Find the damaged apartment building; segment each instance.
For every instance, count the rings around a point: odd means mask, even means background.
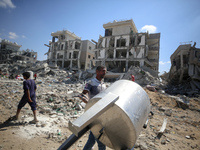
[[[95,55],[95,65],[105,65],[108,70],[115,72],[126,72],[132,66],[137,66],[149,72],[153,75],[157,77],[158,75],[159,58],[160,38],[160,33],[149,34],[148,32],[144,33],[139,33],[132,19],[131,20],[119,21],[114,21],[103,25],[105,32],[105,37],[100,36],[98,42],[91,40],[96,44],[96,48],[94,49]]]
[[[0,42],[0,64],[12,64],[16,62],[21,63],[25,63],[29,62],[33,63],[37,61],[37,52],[35,52],[32,50],[26,49],[28,50],[23,50],[21,51],[20,49],[21,45],[19,45],[15,42],[13,43],[5,39]]]
[[[93,49],[95,48],[95,44],[88,40],[83,40],[79,37],[73,33],[67,30],[63,30],[61,31],[53,32],[51,33],[52,39],[53,40],[49,42],[49,46],[45,44],[49,49],[47,53],[47,61],[50,66],[55,67],[65,68],[73,70],[77,70],[81,69],[85,70],[91,68],[93,64],[94,54]]]
[[[193,46],[190,44],[179,45],[179,46],[171,56],[170,58],[171,60],[171,66],[170,70],[168,74],[168,80],[172,83],[180,83],[188,80],[189,78],[190,80],[190,84],[193,89],[197,89],[196,88],[200,89],[200,48],[196,48],[195,46],[196,44],[195,41]]]

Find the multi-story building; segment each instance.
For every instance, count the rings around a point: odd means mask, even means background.
[[[63,68],[66,68],[74,70],[85,69],[90,69],[88,68],[92,65],[91,61],[93,60],[94,56],[93,51],[92,51],[95,47],[95,45],[89,41],[87,40],[80,41],[82,39],[73,33],[67,30],[62,30],[64,31],[51,32],[52,40],[47,46],[49,47],[49,51],[47,53],[48,57],[47,60],[49,65],[56,66]]]
[[[16,55],[18,51],[19,53],[21,45],[19,45],[15,42],[13,43],[9,41],[4,39],[4,40],[1,41],[0,46],[1,44],[0,55],[0,62],[1,64],[8,63],[12,63],[12,61],[11,54],[15,53]]]
[[[36,62],[37,60],[37,52],[35,52],[32,50],[26,49],[28,50],[23,50],[21,51],[20,49],[21,45],[19,45],[15,42],[13,43],[5,39],[0,42],[0,64],[4,64],[8,63],[10,64],[11,62],[11,64],[18,61],[31,62]]]
[[[200,89],[200,50],[199,48],[195,48],[196,43],[195,42],[193,46],[190,44],[179,45],[179,46],[171,56],[170,58],[171,60],[171,67],[169,72],[168,79],[169,80],[174,83],[180,83],[189,79],[190,78],[192,82],[191,81],[191,85],[196,86]]]
[[[154,76],[158,76],[159,57],[160,37],[160,33],[151,34],[147,33],[138,33],[137,29],[132,19],[131,20],[121,21],[114,21],[103,25],[105,31],[105,35],[103,38],[101,35],[97,43],[96,41],[95,58],[95,65],[105,65],[108,70],[116,70],[116,72],[126,72],[130,66],[138,66],[154,75]]]

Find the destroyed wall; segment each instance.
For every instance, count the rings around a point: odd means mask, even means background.
[[[188,57],[189,51],[191,47],[191,44],[188,44],[184,45],[180,45],[176,50],[171,56],[171,58],[170,56],[172,67],[171,65],[169,76],[170,80],[174,82],[178,81],[176,82],[181,82],[186,79],[188,78]]]
[[[153,34],[149,34],[147,40],[147,49],[146,47],[147,58],[150,63],[152,63],[152,64],[148,66],[152,69],[150,70],[154,70],[154,74],[156,71],[156,74],[159,69],[159,56],[160,50],[159,52],[160,46],[160,33],[155,33]]]
[[[180,45],[176,50],[171,56],[170,58],[171,60],[171,65],[172,63],[170,70],[168,74],[168,78],[167,79],[169,82],[170,83],[174,85],[183,84],[188,87],[191,88],[192,88],[193,92],[198,92],[198,91],[200,88],[200,50],[199,48],[195,48],[195,43],[192,47],[191,44],[186,44],[184,45]]]
[[[189,54],[189,68],[188,73],[191,78],[198,80],[200,80],[200,48],[191,47]]]
[[[91,69],[93,65],[94,54],[93,50],[95,49],[95,44],[94,44],[88,40],[83,40],[82,43],[81,58],[80,56],[81,69],[84,70]]]
[[[98,39],[97,48],[93,51],[95,51],[95,62],[96,66],[99,65],[104,65],[106,66],[108,70],[112,71],[114,70],[118,72],[125,72],[132,66],[138,66],[140,67],[145,66],[143,69],[148,68],[153,75],[158,76],[159,49],[160,33],[155,34],[141,33],[137,33],[137,30],[132,20],[128,20],[126,21],[118,21],[120,22],[114,21],[113,23],[109,23],[102,25],[105,29],[105,35],[104,37],[100,36],[99,41]]]

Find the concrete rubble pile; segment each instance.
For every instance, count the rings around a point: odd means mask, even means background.
[[[131,80],[131,74],[135,76],[135,82],[142,86],[151,85],[160,86],[160,82],[158,78],[152,76],[149,72],[145,71],[139,67],[137,67],[131,66],[127,72],[127,74],[126,72],[122,78],[123,79]]]
[[[56,142],[62,142],[67,139],[70,134],[65,130],[68,126],[68,120],[72,121],[84,113],[84,108],[85,104],[78,98],[79,93],[81,93],[87,80],[91,78],[95,75],[95,69],[91,70],[76,72],[49,67],[46,62],[37,62],[31,66],[27,66],[22,69],[18,70],[22,66],[14,64],[12,65],[2,66],[1,70],[10,74],[18,71],[18,75],[26,71],[31,71],[38,74],[38,78],[36,79],[37,89],[37,99],[38,107],[37,105],[39,123],[31,125],[28,122],[33,119],[32,111],[28,105],[23,108],[21,114],[21,119],[18,121],[10,121],[14,125],[20,125],[18,129],[13,130],[13,134],[19,134],[24,136],[27,138],[43,136]],[[135,148],[142,149],[157,149],[159,141],[162,145],[166,145],[169,143],[178,142],[174,137],[174,129],[177,133],[182,127],[185,131],[190,125],[186,123],[180,127],[175,125],[184,118],[190,119],[189,113],[183,116],[180,114],[184,111],[200,112],[199,110],[190,103],[190,98],[183,95],[169,96],[171,95],[166,94],[169,89],[165,89],[166,93],[161,89],[162,85],[158,78],[153,77],[152,75],[138,67],[130,67],[129,70],[120,78],[131,80],[131,74],[135,75],[135,82],[144,87],[147,92],[157,93],[165,104],[158,103],[156,97],[149,97],[153,99],[151,103],[154,114],[154,118],[151,118],[149,127],[145,130],[143,130],[137,141]],[[9,110],[13,111],[9,114],[15,114],[18,104],[23,94],[23,80],[9,79],[5,77],[1,77],[0,87],[1,85],[0,96],[0,104]],[[171,123],[163,133],[165,135],[158,138],[158,132],[164,118],[168,118]],[[185,136],[194,142],[197,135],[192,133]],[[197,121],[193,120],[193,124],[191,130],[195,132],[195,129],[199,127]],[[199,146],[195,144],[191,144],[191,149],[199,148]],[[83,148],[83,143],[78,142],[79,147]],[[1,115],[6,115],[6,112],[0,110]],[[164,100],[170,97],[171,100],[166,102]],[[177,107],[173,107],[174,102],[177,102]],[[111,83],[106,82],[106,86],[110,86]]]

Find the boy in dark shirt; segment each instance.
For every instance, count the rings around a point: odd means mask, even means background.
[[[18,119],[19,115],[20,112],[22,107],[24,107],[27,102],[28,102],[33,112],[34,118],[34,120],[30,122],[34,123],[38,122],[36,115],[36,96],[35,92],[37,87],[36,86],[35,81],[31,79],[29,79],[30,75],[30,73],[29,72],[25,72],[22,74],[25,81],[23,83],[24,94],[20,102],[19,102],[17,111],[16,115],[16,119]]]

